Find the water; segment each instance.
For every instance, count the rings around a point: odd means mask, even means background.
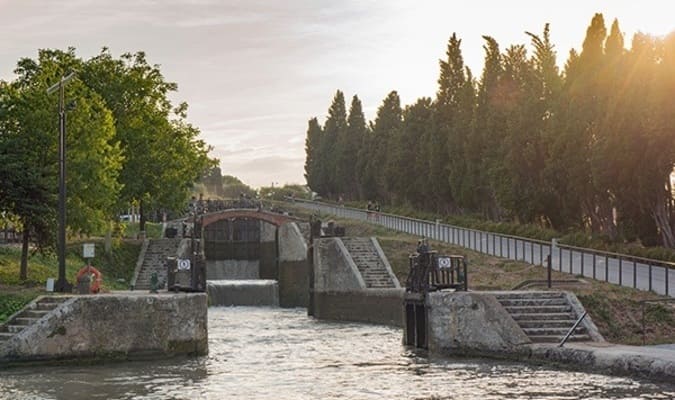
[[[653,383],[633,379],[564,371],[509,362],[473,359],[430,359],[401,347],[401,334],[398,329],[360,324],[322,322],[307,317],[304,309],[291,309],[239,307],[209,308],[209,355],[201,358],[181,358],[159,362],[114,363],[81,367],[65,366],[16,368],[0,370],[0,399],[260,399],[533,399],[675,399],[675,384]]]

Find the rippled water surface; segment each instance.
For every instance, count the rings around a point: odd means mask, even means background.
[[[151,362],[112,363],[103,365],[75,367],[31,367],[0,370],[0,399],[229,399],[483,399],[675,399],[675,386],[671,383],[656,383],[599,375],[561,371],[516,363],[474,359],[432,359],[413,353],[401,346],[401,333],[398,329],[360,324],[323,322],[308,318],[303,309],[233,307],[209,309],[209,353],[208,357]]]

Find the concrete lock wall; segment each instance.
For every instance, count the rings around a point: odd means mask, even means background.
[[[403,305],[404,289],[370,289],[354,291],[319,291],[314,293],[314,316],[321,319],[373,323],[378,324],[402,327],[404,323],[403,312]]]
[[[260,277],[259,268],[260,270],[260,264],[259,260],[206,260],[207,280],[223,280],[227,279],[234,280],[259,279]]]
[[[283,307],[307,307],[308,303],[308,289],[309,285],[307,257],[307,245],[303,236],[298,227],[295,223],[287,223],[282,225],[278,228],[279,260],[278,280],[279,284],[279,304]]]
[[[359,271],[341,240],[337,238],[322,238],[314,241],[314,269],[313,314],[316,318],[323,319],[374,323],[395,326],[403,326],[403,303],[404,289],[367,289]]]
[[[476,292],[445,292],[441,291],[429,293],[426,302],[428,309],[428,331],[429,351],[443,353],[512,353],[517,351],[518,346],[531,343],[530,339],[525,335],[516,323],[491,294]]]
[[[178,294],[135,294],[131,295],[113,294],[90,296],[73,296],[39,321],[12,337],[0,350],[0,362],[7,362],[81,359],[118,359],[155,358],[179,355],[204,355],[208,353],[207,319],[207,297],[205,293],[182,293]]]
[[[259,279],[277,279],[278,272],[277,265],[277,251],[276,234],[277,228],[275,225],[267,223],[261,221],[261,229],[259,253]]]
[[[349,256],[340,239],[336,238],[321,238],[314,241],[314,292],[329,291],[355,291],[365,289],[365,284],[357,268]]]
[[[207,290],[210,306],[279,306],[279,292],[277,280],[259,280],[241,280],[207,281]]]

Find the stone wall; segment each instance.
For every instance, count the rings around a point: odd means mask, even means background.
[[[11,338],[0,349],[0,363],[53,360],[164,358],[177,355],[203,355],[208,353],[207,318],[207,297],[205,293],[149,294],[112,294],[89,296],[73,296],[44,317]]]
[[[395,326],[403,326],[403,301],[404,289],[367,289],[362,277],[344,245],[339,238],[322,238],[314,241],[314,284],[312,294],[313,298],[312,307],[310,314],[320,319],[362,322],[381,324]]]
[[[298,227],[295,223],[288,223],[278,227],[279,259],[279,268],[278,272],[279,290],[279,302],[282,307],[307,307],[309,294],[309,274],[307,260],[307,245],[303,236]]]
[[[367,289],[369,290],[345,291],[338,292],[332,291],[319,291],[314,293],[314,316],[320,319],[361,322],[403,327],[403,301],[404,289]]]
[[[206,280],[236,280],[259,279],[260,277],[259,271],[260,265],[259,260],[210,260],[206,259]]]
[[[531,343],[530,339],[524,334],[522,330],[491,294],[476,292],[441,292],[429,292],[426,302],[428,309],[428,343],[430,352],[447,353],[488,353],[515,352],[519,346]]]
[[[315,240],[314,245],[314,291],[354,291],[365,289],[365,284],[356,266],[348,255],[346,250],[342,242],[339,238],[323,238]]]

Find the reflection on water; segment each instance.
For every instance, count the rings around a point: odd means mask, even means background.
[[[249,399],[479,399],[619,399],[624,398],[675,399],[675,386],[600,375],[560,371],[509,362],[472,359],[430,359],[401,347],[401,334],[398,329],[360,324],[322,322],[306,317],[304,309],[234,307],[209,309],[209,356],[200,358],[182,358],[159,362],[114,363],[79,367],[31,367],[0,370],[0,399],[7,399],[217,399],[226,398]]]

